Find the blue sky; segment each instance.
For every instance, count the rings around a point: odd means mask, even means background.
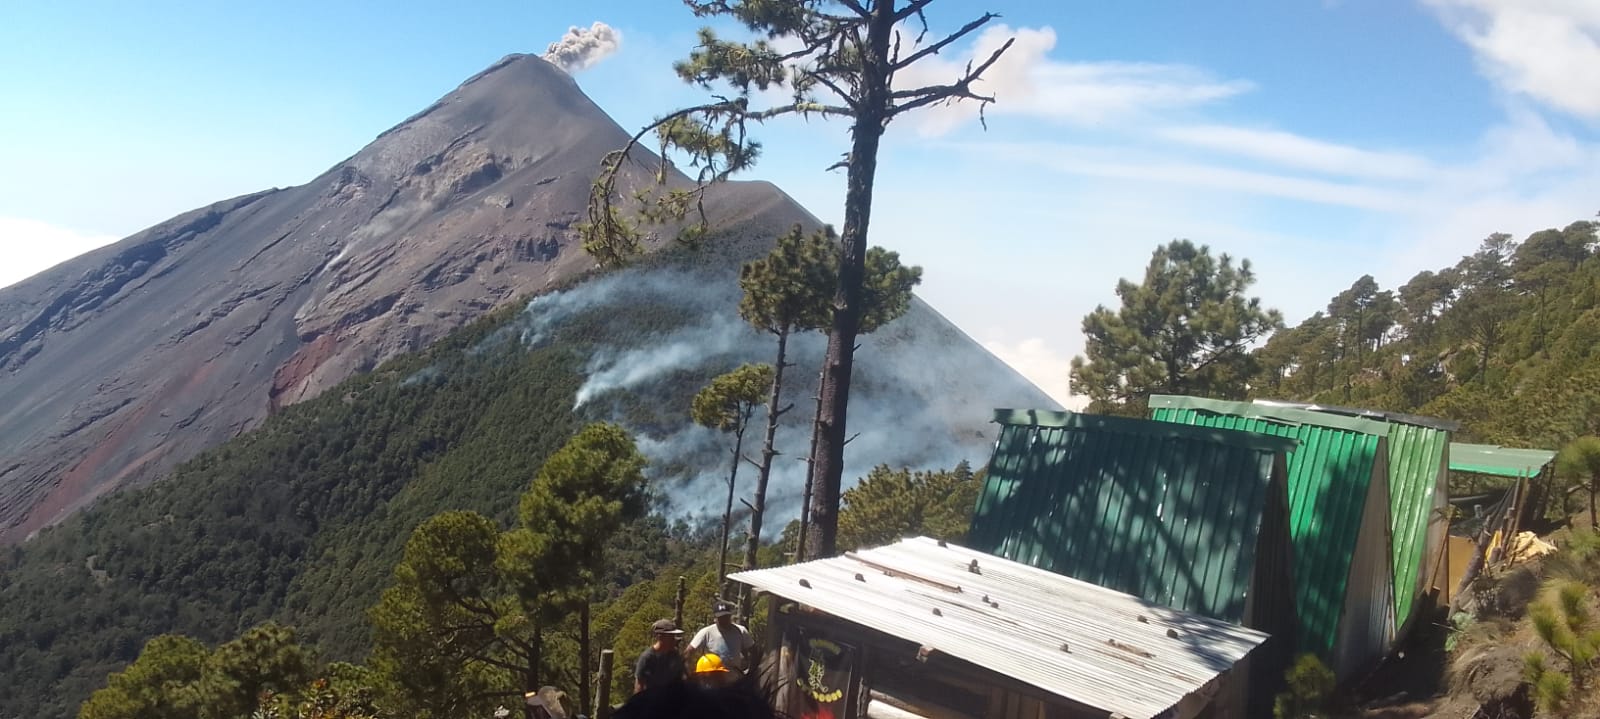
[[[1251,0],[1221,4],[1182,2],[1094,3],[946,0],[933,6],[934,31],[953,28],[985,8],[1002,14],[987,35],[953,49],[911,80],[944,81],[975,49],[1015,35],[1018,43],[991,73],[987,132],[966,108],[937,109],[892,125],[882,158],[872,239],[926,268],[922,295],[969,333],[1057,396],[1066,394],[1067,359],[1081,350],[1080,318],[1098,303],[1113,303],[1117,278],[1138,276],[1156,244],[1185,237],[1255,262],[1262,298],[1298,321],[1365,272],[1391,287],[1418,271],[1451,263],[1491,232],[1526,233],[1594,216],[1600,204],[1600,7],[1596,0]],[[576,74],[581,86],[626,128],[701,96],[672,76],[668,64],[691,46],[698,19],[670,0],[551,2],[140,3],[13,0],[0,16],[0,286],[184,211],[231,195],[305,182],[508,52],[539,53],[571,27],[603,22],[621,34],[616,51]],[[767,157],[748,177],[774,181],[826,221],[840,219],[842,176],[822,170],[846,148],[843,124],[792,121],[763,129]]]

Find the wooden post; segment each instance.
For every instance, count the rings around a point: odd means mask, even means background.
[[[687,586],[685,577],[681,576],[678,579],[678,584],[675,602],[675,610],[674,621],[677,627],[682,631],[684,620],[684,608],[686,597]]]
[[[591,696],[587,685],[592,679],[591,669],[590,604],[586,597],[580,609],[580,673],[582,685],[579,700],[579,713],[585,716],[592,716],[590,700]]]
[[[611,712],[611,689],[613,682],[614,652],[612,649],[603,649],[600,654],[599,681],[595,719],[609,719]]]

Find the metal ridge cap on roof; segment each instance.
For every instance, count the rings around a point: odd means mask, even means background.
[[[1388,429],[1385,423],[1365,416],[1356,416],[1316,411],[1296,406],[1224,400],[1184,395],[1151,395],[1148,404],[1151,409],[1161,408],[1199,410],[1247,418],[1268,420],[1286,424],[1310,425],[1386,437]]]
[[[1296,439],[1240,430],[1211,428],[1139,418],[1031,409],[1022,410],[1001,408],[995,410],[993,421],[1002,425],[1027,427],[1101,430],[1117,433],[1168,437],[1246,447],[1254,450],[1287,453],[1299,446]]]
[[[1205,685],[1260,644],[1266,634],[1210,620],[1206,622],[1233,628],[1232,637],[1197,631],[1189,613],[1157,606],[1153,611],[1139,598],[1045,572],[1048,587],[1035,586],[1031,567],[975,551],[916,538],[850,555],[732,574],[731,579],[936,650],[1078,702],[1133,717],[1157,715]],[[1047,595],[1050,588],[1069,590],[1074,597],[1105,604],[1100,611]],[[969,570],[972,558],[979,560],[976,574]]]
[[[1305,410],[1354,417],[1362,417],[1381,421],[1418,426],[1445,432],[1455,432],[1461,428],[1461,423],[1456,421],[1403,413],[1311,403],[1264,399],[1253,399],[1253,403],[1266,406],[1299,408]]]

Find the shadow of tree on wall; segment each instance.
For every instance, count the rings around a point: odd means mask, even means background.
[[[1244,626],[1261,542],[1274,543],[1272,576],[1262,576],[1260,590],[1279,599],[1284,611],[1293,612],[1287,518],[1263,522],[1269,506],[1284,514],[1285,497],[1270,502],[1270,492],[1283,493],[1282,464],[1274,450],[1243,445],[1238,432],[1189,427],[1168,431],[1141,420],[1120,420],[1083,427],[1004,426],[986,484],[977,506],[968,545],[976,549],[1143,598],[1151,604],[1153,615],[1173,624],[1192,655],[1223,671],[1231,664],[1213,650],[1220,627],[1171,611],[1180,610]],[[1284,632],[1279,619],[1276,627],[1258,627],[1275,635]]]

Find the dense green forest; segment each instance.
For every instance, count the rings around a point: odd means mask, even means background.
[[[1327,308],[1288,328],[1279,314],[1246,294],[1256,278],[1248,260],[1238,261],[1183,240],[1158,248],[1141,282],[1124,280],[1117,285],[1120,307],[1100,307],[1083,319],[1087,355],[1073,360],[1074,387],[1092,397],[1091,411],[1143,415],[1145,398],[1154,393],[1192,394],[1231,399],[1256,398],[1306,401],[1449,418],[1463,423],[1462,440],[1556,449],[1579,437],[1600,432],[1600,223],[1584,221],[1537,232],[1520,241],[1495,233],[1452,266],[1420,272],[1397,288],[1384,289],[1368,274],[1328,300]]]
[[[531,351],[502,331],[522,307],[518,304],[465,328],[418,355],[399,358],[271,418],[262,427],[180,466],[169,478],[144,489],[116,494],[22,546],[8,547],[0,559],[0,717],[65,717],[113,671],[134,658],[147,638],[171,630],[214,645],[270,618],[290,624],[327,659],[362,659],[369,645],[364,613],[377,599],[412,528],[442,509],[467,509],[504,521],[516,514],[516,498],[540,465],[585,419],[571,410],[586,342],[604,331],[673,324],[670,309],[645,307],[625,318],[578,316],[564,326],[562,340]],[[701,541],[658,516],[641,519],[616,539],[605,585],[625,587],[653,575],[677,546]]]
[[[1255,355],[1258,372],[1249,385],[1253,394],[1417,413],[1462,421],[1465,439],[1516,446],[1558,448],[1577,437],[1600,433],[1600,258],[1596,223],[1584,221],[1531,234],[1520,242],[1505,234],[1494,234],[1453,266],[1420,272],[1396,289],[1381,289],[1371,276],[1364,276],[1330,300],[1326,310],[1274,335]]]

